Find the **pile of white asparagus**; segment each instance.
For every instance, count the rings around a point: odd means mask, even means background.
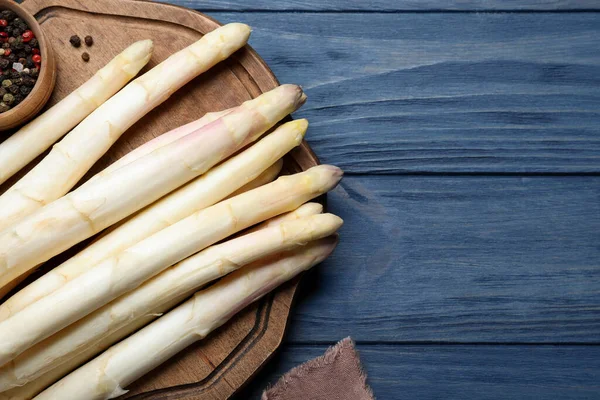
[[[72,191],[80,179],[128,128],[196,76],[212,67],[245,45],[251,32],[247,25],[227,24],[173,55],[132,82],[128,83],[150,60],[154,45],[148,39],[132,44],[76,90],[0,145],[0,184],[57,142],[32,170],[0,196],[0,291],[4,294],[45,261],[102,231],[98,238],[73,257],[6,299],[0,306],[0,400],[55,399],[108,399],[122,395],[129,384],[226,322],[234,314],[269,291],[326,258],[334,250],[342,220],[331,214],[323,214],[321,205],[309,201],[336,187],[343,173],[335,166],[321,165],[296,174],[279,177],[283,156],[301,143],[308,125],[306,119],[277,124],[307,100],[299,86],[285,84],[231,109],[214,112],[145,143]]]

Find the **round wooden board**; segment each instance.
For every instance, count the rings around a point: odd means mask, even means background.
[[[202,14],[172,5],[130,0],[25,0],[23,7],[36,16],[55,51],[58,68],[56,87],[48,105],[56,103],[90,77],[101,67],[128,45],[137,40],[149,38],[155,42],[155,51],[149,64],[143,72],[157,64],[174,52],[187,46],[218,26],[218,22]],[[284,333],[298,278],[243,311],[227,324],[204,340],[185,350],[129,387],[130,392],[122,398],[147,399],[226,399],[246,383],[268,359],[280,344]],[[249,46],[191,82],[129,129],[102,159],[97,163],[84,180],[88,178],[141,144],[169,130],[198,118],[207,112],[233,107],[277,86],[278,82],[266,64]],[[286,157],[284,171],[297,172],[318,164],[318,160],[307,144],[303,145]],[[72,34],[93,36],[95,40],[92,48],[74,48],[68,43]],[[30,168],[29,167],[0,187],[1,194]],[[63,254],[52,260],[43,268],[50,268],[67,255]],[[82,62],[81,55],[85,50],[92,56],[88,63]]]

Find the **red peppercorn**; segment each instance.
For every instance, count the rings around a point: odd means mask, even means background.
[[[37,48],[32,48],[32,55],[33,53],[35,55],[40,54],[40,50]]]
[[[10,48],[6,49],[4,49],[4,54],[5,56],[9,56],[11,53],[12,52]]]
[[[7,39],[9,35],[8,34],[7,32],[0,32],[0,38],[5,39]]]
[[[27,30],[22,34],[23,42],[27,42],[31,41],[34,37],[34,33],[30,30]]]
[[[37,64],[41,63],[42,59],[40,55],[38,54],[36,54],[32,56],[32,61]]]
[[[0,19],[0,27],[5,27],[9,24],[8,23],[6,19]]]

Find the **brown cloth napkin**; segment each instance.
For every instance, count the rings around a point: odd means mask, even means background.
[[[282,377],[274,386],[263,393],[261,400],[374,400],[373,393],[366,383],[366,377],[353,343],[350,338],[346,338],[334,346],[328,349],[325,354],[293,369]]]

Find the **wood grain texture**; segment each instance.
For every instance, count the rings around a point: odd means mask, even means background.
[[[318,270],[307,275],[288,334],[289,343],[334,342],[347,335],[364,342],[457,342],[548,343],[561,342],[600,343],[600,271],[598,267],[600,234],[600,177],[520,177],[346,176],[339,187],[328,195],[328,209],[345,220],[338,249]]]
[[[483,400],[508,399],[538,400],[543,399],[580,400],[596,399],[600,390],[600,348],[595,346],[437,346],[392,346],[386,345],[370,346],[358,344],[358,349],[368,375],[368,381],[378,399],[479,399]],[[272,384],[284,373],[301,363],[323,354],[327,346],[294,346],[286,346],[259,375],[261,381]],[[262,388],[253,387],[242,392],[235,400],[259,400]]]
[[[151,60],[143,72],[159,63],[171,54],[198,40],[202,35],[218,26],[214,20],[195,12],[162,4],[128,0],[97,0],[93,2],[73,0],[29,0],[22,5],[37,18],[46,35],[53,42],[58,62],[58,74],[55,90],[49,104],[53,104],[74,90],[134,40],[153,39],[155,47]],[[149,399],[225,399],[244,384],[271,355],[281,342],[298,280],[295,279],[258,303],[246,309],[208,338],[186,350],[134,384],[126,397]],[[129,129],[122,137],[92,169],[85,180],[137,146],[169,130],[199,118],[207,112],[233,107],[279,85],[278,81],[260,58],[249,46],[191,82]],[[315,165],[319,162],[308,146],[304,143],[285,159],[284,170],[293,173]],[[75,49],[68,43],[69,37],[74,34],[94,36],[94,47]],[[47,270],[64,258],[64,253],[42,267]],[[81,60],[82,51],[88,51],[91,56],[89,64]],[[13,179],[0,188],[0,192],[13,183]]]
[[[600,13],[557,14],[356,14],[216,13],[210,14],[224,22],[240,20],[253,26],[252,44],[282,81],[302,84],[311,100],[297,115],[308,118],[311,123],[307,138],[323,162],[339,165],[348,173],[394,174],[399,173],[600,173],[600,30]]]
[[[281,1],[263,0],[254,0],[250,1],[236,0],[217,1],[211,0],[159,0],[166,2],[204,11],[208,10],[251,11],[325,11],[347,12],[349,11],[378,12],[417,11],[506,11],[510,10],[521,11],[534,10],[538,11],[575,10],[596,10],[600,9],[598,2],[593,0],[553,0],[549,1],[529,0],[453,0],[449,1],[443,0],[371,0],[367,1],[355,0],[348,1],[340,0],[330,0],[326,1],[314,0],[285,0]]]

